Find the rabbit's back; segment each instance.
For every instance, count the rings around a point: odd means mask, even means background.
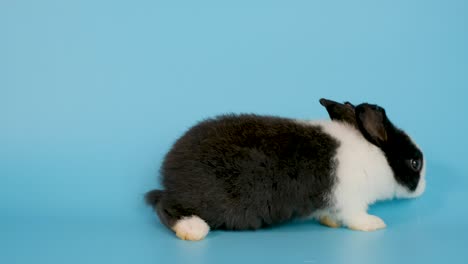
[[[197,215],[206,221],[211,228],[244,229],[254,229],[288,220],[294,217],[308,216],[315,210],[328,206],[331,191],[335,181],[334,169],[337,162],[334,158],[338,147],[338,142],[322,130],[320,126],[304,125],[291,119],[253,115],[226,115],[203,121],[193,127],[180,138],[166,156],[161,169],[165,190],[161,202],[173,210],[172,214]]]

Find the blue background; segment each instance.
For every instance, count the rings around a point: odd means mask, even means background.
[[[368,263],[462,263],[468,258],[467,158],[468,32],[468,2],[463,0],[307,1],[157,1],[145,0],[123,1],[40,1],[0,0],[0,263]],[[324,119],[327,112],[317,103],[320,97],[356,103],[367,101],[384,106],[393,121],[412,135],[425,152],[428,165],[428,189],[420,199],[385,202],[372,207],[371,212],[382,217],[388,225],[386,230],[370,233],[325,228],[313,222],[298,222],[253,232],[211,232],[205,240],[197,243],[181,241],[161,225],[152,211],[142,201],[143,193],[157,186],[158,169],[165,153],[177,137],[198,120],[224,112],[252,112],[298,118]]]

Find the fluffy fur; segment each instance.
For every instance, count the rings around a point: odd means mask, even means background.
[[[183,217],[175,222],[175,223],[171,228],[176,234],[176,236],[183,240],[202,240],[209,232],[210,228],[205,221],[197,216],[190,216],[188,217]]]
[[[394,197],[396,189],[396,183],[394,179],[392,171],[387,162],[381,150],[364,139],[356,129],[344,123],[338,122],[309,122],[310,126],[320,124],[328,134],[332,135],[340,144],[337,150],[336,159],[339,161],[336,170],[337,183],[334,187],[333,193],[333,205],[328,211],[328,216],[340,224],[351,226],[355,229],[371,230],[386,227],[383,224],[365,215],[367,210],[367,206],[378,200],[389,199]],[[356,223],[357,219],[363,217],[370,221],[378,223],[379,227],[368,223]],[[319,219],[324,216],[319,212],[314,216]],[[360,225],[366,225],[366,227],[359,228]]]
[[[349,103],[342,104],[323,99],[320,103],[327,108],[332,121],[303,121],[269,116],[247,115],[226,115],[203,121],[193,127],[178,140],[167,154],[161,167],[162,181],[165,190],[153,190],[146,195],[147,202],[154,207],[162,223],[173,230],[182,239],[196,240],[203,239],[210,229],[256,229],[264,226],[281,223],[296,217],[313,217],[330,227],[346,226],[352,229],[370,231],[386,227],[379,217],[367,214],[368,205],[378,200],[400,197],[414,197],[424,192],[425,182],[424,178],[425,166],[421,152],[406,134],[392,125],[382,108],[367,104],[355,106]]]
[[[156,206],[157,212],[165,225],[172,227],[177,219],[184,216],[197,215],[206,221],[212,229],[257,229],[263,226],[284,222],[294,217],[306,217],[314,211],[329,206],[331,190],[334,184],[335,156],[338,143],[319,126],[305,126],[289,119],[251,115],[226,115],[204,121],[193,127],[177,141],[165,158],[161,170],[165,191],[152,191],[147,196],[147,202]]]

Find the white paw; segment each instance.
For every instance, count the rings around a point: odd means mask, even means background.
[[[348,226],[350,229],[362,231],[374,231],[380,229],[382,229],[386,227],[386,225],[382,219],[376,216],[367,214],[363,214],[354,218],[349,222]]]
[[[177,221],[172,228],[176,234],[176,236],[183,240],[190,240],[194,241],[201,240],[209,233],[210,228],[206,222],[202,219],[194,215],[189,217],[184,217]]]

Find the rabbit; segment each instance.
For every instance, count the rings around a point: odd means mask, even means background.
[[[251,230],[282,223],[295,218],[312,218],[329,227],[346,227],[353,230],[372,231],[385,228],[386,224],[380,217],[366,213],[369,205],[379,200],[398,198],[412,198],[423,194],[426,185],[425,174],[426,163],[420,149],[407,134],[392,124],[383,108],[377,105],[363,103],[356,106],[348,102],[340,103],[320,98],[320,103],[326,108],[331,120],[309,121],[251,114],[228,114],[205,120],[195,125],[177,140],[165,157],[160,171],[164,190],[152,190],[145,195],[146,202],[154,208],[162,223],[174,232],[182,240],[202,240],[213,229],[238,230]]]

